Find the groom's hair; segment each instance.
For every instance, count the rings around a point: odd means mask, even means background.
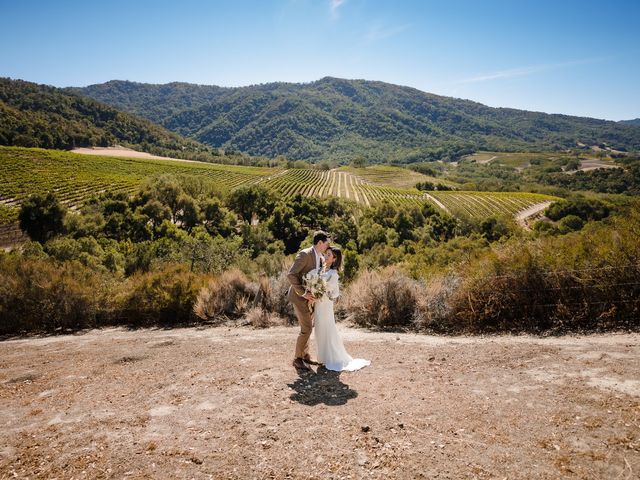
[[[329,234],[323,231],[319,230],[314,233],[313,240],[313,246],[317,245],[320,241],[326,241],[330,239],[330,238]]]

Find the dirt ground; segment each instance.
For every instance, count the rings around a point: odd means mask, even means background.
[[[531,479],[546,478],[627,479],[640,477],[640,334],[618,334],[578,337],[540,338],[524,336],[478,337],[442,337],[362,331],[339,325],[348,349],[354,356],[372,359],[372,365],[358,372],[337,374],[323,370],[299,376],[290,365],[297,329],[288,326],[262,330],[226,327],[147,330],[104,329],[75,335],[0,341],[0,478],[346,478]]]
[[[80,154],[91,155],[105,156],[148,159],[169,160],[197,163],[203,163],[198,161],[159,156],[119,146],[113,147],[104,147],[80,148],[72,149],[71,152]]]

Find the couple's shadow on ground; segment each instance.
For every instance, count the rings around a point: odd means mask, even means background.
[[[304,405],[313,406],[324,404],[330,406],[337,406],[346,404],[349,400],[357,397],[358,393],[340,380],[340,372],[336,372],[328,370],[321,365],[316,371],[312,371],[299,372],[299,377],[292,383],[287,385],[295,392],[289,397],[293,400]]]

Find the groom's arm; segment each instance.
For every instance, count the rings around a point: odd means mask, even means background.
[[[305,289],[302,283],[302,278],[301,272],[305,266],[307,259],[307,254],[301,251],[297,255],[292,266],[289,271],[287,277],[289,282],[294,290],[298,295],[303,296],[305,292]]]

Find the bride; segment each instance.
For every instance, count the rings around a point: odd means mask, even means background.
[[[317,346],[318,362],[324,365],[326,369],[334,371],[354,371],[370,365],[370,361],[363,359],[353,359],[346,351],[336,326],[334,314],[334,301],[339,295],[339,278],[338,271],[342,262],[342,251],[335,247],[330,247],[326,250],[324,270],[320,274],[327,284],[327,294],[315,302],[314,318],[315,328],[315,338]]]

